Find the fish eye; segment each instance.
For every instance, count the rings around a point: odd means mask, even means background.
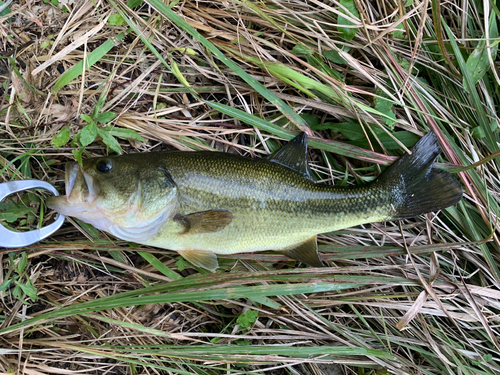
[[[99,161],[98,161],[96,165],[96,168],[98,172],[103,173],[107,173],[111,171],[113,166],[112,165],[111,160],[107,159],[103,159]]]

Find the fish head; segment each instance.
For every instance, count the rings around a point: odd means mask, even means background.
[[[174,215],[177,207],[177,188],[169,173],[165,169],[141,163],[141,159],[130,155],[103,158],[94,158],[85,160],[81,166],[75,162],[66,163],[65,180],[65,196],[50,197],[47,201],[47,206],[64,215],[75,217],[99,229],[104,230],[122,239],[140,242],[154,235],[167,220]]]

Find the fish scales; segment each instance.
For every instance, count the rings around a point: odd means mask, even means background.
[[[180,209],[186,214],[216,209],[227,209],[233,213],[233,221],[219,232],[198,234],[187,237],[179,233],[178,226],[172,222],[167,231],[161,231],[150,243],[155,246],[167,243],[174,250],[186,248],[210,250],[218,254],[229,254],[270,249],[283,250],[316,234],[344,228],[359,222],[359,218],[363,217],[365,222],[385,220],[390,217],[389,192],[370,185],[360,188],[337,188],[322,184],[316,184],[299,176],[297,172],[283,166],[264,160],[243,158],[228,154],[218,154],[202,152],[168,153],[158,155],[159,165],[168,170],[178,188]]]

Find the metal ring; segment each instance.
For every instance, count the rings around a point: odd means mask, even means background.
[[[39,229],[26,232],[16,232],[11,230],[0,224],[0,247],[13,248],[28,246],[45,238],[56,232],[62,225],[65,219],[64,215],[58,214],[55,222],[45,227]],[[0,183],[0,202],[10,195],[22,191],[34,189],[46,189],[58,197],[59,194],[54,186],[46,182],[37,180],[24,180],[20,181],[11,181],[3,183]]]

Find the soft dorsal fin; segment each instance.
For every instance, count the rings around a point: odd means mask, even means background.
[[[269,156],[266,159],[270,161],[287,167],[299,173],[304,177],[312,181],[312,176],[307,159],[307,133],[301,133],[282,148]]]

